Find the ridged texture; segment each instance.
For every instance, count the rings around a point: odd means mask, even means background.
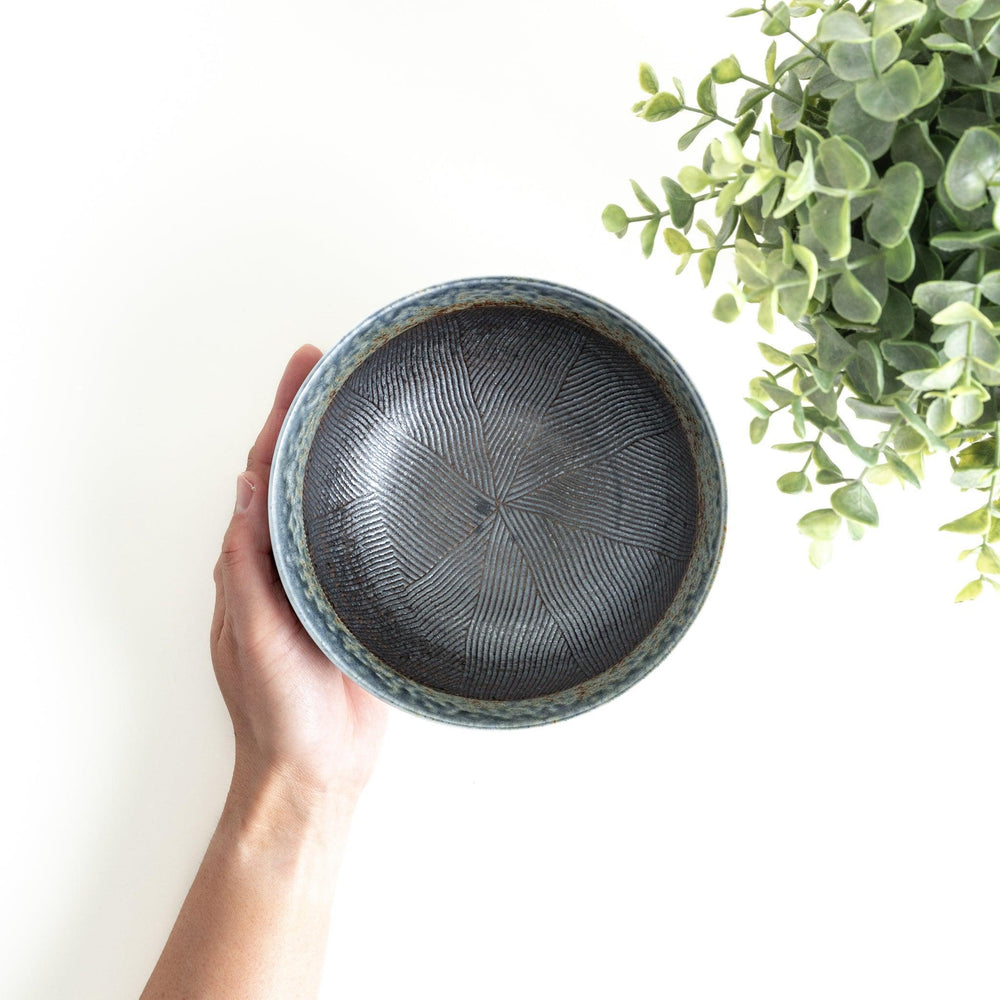
[[[325,596],[352,633],[391,668],[429,688],[474,699],[518,700],[564,691],[616,664],[644,639],[668,609],[689,560],[697,519],[697,486],[690,449],[672,405],[647,370],[625,350],[579,322],[543,310],[505,306],[477,306],[443,313],[400,334],[370,355],[335,393],[318,426],[306,466],[301,503],[309,553]]]

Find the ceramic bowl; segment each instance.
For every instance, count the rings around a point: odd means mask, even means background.
[[[694,619],[714,578],[723,542],[726,500],[720,449],[705,408],[686,375],[659,342],[622,312],[580,291],[537,280],[488,276],[428,288],[388,305],[361,323],[324,356],[304,383],[285,418],[272,463],[268,512],[275,560],[289,600],[310,635],[330,659],[357,683],[398,707],[444,722],[486,727],[518,727],[554,721],[591,709],[628,689],[664,659]]]

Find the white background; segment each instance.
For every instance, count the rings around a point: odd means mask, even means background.
[[[714,60],[735,50],[752,73],[764,46],[753,22],[724,19],[734,0],[460,3],[456,1],[91,3],[22,4],[6,12],[2,43],[2,240],[3,597],[1,993],[5,998],[125,998],[137,996],[160,950],[218,816],[231,768],[231,731],[207,657],[213,566],[244,461],[289,353],[308,340],[325,349],[377,307],[428,284],[474,274],[521,274],[571,284],[623,308],[662,339],[704,395],[725,452],[730,505],[728,538],[718,578],[700,617],[667,662],[624,696],[590,714],[539,730],[466,731],[394,712],[384,752],[356,819],[335,902],[325,997],[795,998],[995,997],[1000,989],[997,598],[951,603],[970,571],[954,559],[966,540],[935,529],[975,505],[949,485],[877,489],[883,525],[859,544],[840,539],[833,564],[814,571],[794,521],[822,499],[780,496],[772,481],[792,463],[747,439],[746,383],[760,365],[752,321],[722,327],[708,313],[726,278],[705,293],[693,272],[676,279],[663,245],[645,262],[634,237],[618,243],[599,224],[605,202],[630,203],[629,176],[653,190],[685,161],[673,146],[681,124],[646,125],[630,116],[640,59],[694,86]]]

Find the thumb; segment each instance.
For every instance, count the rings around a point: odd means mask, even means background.
[[[272,557],[267,515],[267,483],[259,473],[247,470],[238,475],[236,502],[232,518],[224,537],[220,561],[223,586],[227,608],[239,638],[252,642],[254,632],[265,630],[272,621],[276,610],[275,586],[278,576]]]

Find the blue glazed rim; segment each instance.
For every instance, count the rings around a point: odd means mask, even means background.
[[[410,712],[446,723],[488,728],[518,728],[556,721],[588,711],[618,696],[654,669],[671,651],[696,617],[714,580],[723,547],[726,518],[726,487],[721,451],[710,418],[696,389],[669,352],[640,325],[612,306],[576,289],[536,279],[497,276],[466,278],[432,286],[395,301],[369,316],[326,353],[301,386],[284,419],[273,457],[268,495],[270,533],[275,562],[287,597],[307,632],[329,659],[351,679],[385,701]],[[620,661],[597,676],[564,691],[535,698],[513,701],[478,700],[445,693],[403,677],[367,649],[344,625],[322,591],[309,556],[302,514],[302,487],[306,463],[317,428],[334,394],[351,374],[372,352],[405,330],[444,311],[486,304],[531,307],[580,321],[622,346],[651,373],[677,410],[694,460],[698,493],[696,531],[690,560],[673,602],[647,637]]]

